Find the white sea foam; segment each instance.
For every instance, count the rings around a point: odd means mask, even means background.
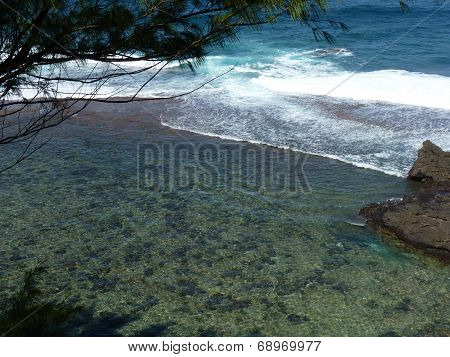
[[[149,61],[139,60],[141,61],[125,62],[113,62],[113,64],[119,66],[123,68],[127,68],[142,69],[151,67],[152,68],[159,69],[163,68],[163,67],[167,69],[170,68],[176,68],[180,66],[181,65],[177,62],[155,61]]]
[[[334,56],[339,56],[346,57],[353,56],[353,52],[350,51],[344,48],[320,48],[316,49],[302,52],[303,54],[315,56],[319,57]]]
[[[163,122],[169,126],[227,139],[267,144],[331,158],[362,168],[380,171],[390,175],[405,176],[416,156],[421,143],[427,139],[431,139],[445,149],[450,149],[450,129],[448,125],[448,110],[438,109],[358,101],[344,99],[305,95],[282,95],[278,92],[268,90],[261,86],[250,86],[239,78],[230,77],[222,82],[220,86],[208,91],[207,98],[199,93],[189,98],[185,98],[186,103],[176,110],[176,114],[171,113],[171,108],[167,109]]]
[[[380,101],[401,104],[446,109],[450,109],[450,77],[399,70],[384,70],[369,72],[362,72],[356,73],[344,71],[324,71],[320,68],[310,71],[292,71],[290,62],[285,68],[276,68],[266,71],[257,78],[252,79],[252,83],[273,91],[294,94],[303,94],[320,95],[359,100]],[[308,63],[308,68],[312,67]]]

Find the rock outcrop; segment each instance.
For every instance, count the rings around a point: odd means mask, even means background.
[[[425,183],[429,185],[433,185],[436,184],[441,186],[446,185],[450,186],[450,152],[445,152],[439,147],[428,140],[424,142],[422,147],[419,151],[418,157],[410,171],[408,177],[408,179]]]
[[[419,152],[418,159],[414,164],[408,176],[409,180],[423,182],[416,194],[404,197],[402,200],[390,201],[382,203],[372,204],[360,210],[360,214],[366,218],[368,223],[377,229],[390,235],[394,235],[409,244],[426,252],[438,257],[449,264],[450,260],[450,153],[443,150],[429,141],[425,141]]]

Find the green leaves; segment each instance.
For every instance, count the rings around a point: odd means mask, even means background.
[[[95,0],[35,0],[28,2],[5,1],[10,8],[2,6],[0,14],[0,52],[12,55],[28,40],[32,40],[44,50],[40,59],[54,55],[63,55],[68,61],[74,57],[98,60],[107,60],[118,53],[124,55],[138,51],[144,59],[163,59],[170,60],[192,56],[203,56],[211,47],[224,46],[227,41],[234,41],[240,28],[245,26],[258,27],[262,24],[276,21],[281,16],[288,14],[294,19],[304,23],[318,31],[320,26],[312,25],[326,14],[326,0],[230,0],[226,1],[210,0],[206,1],[192,0],[110,0],[100,2]],[[21,30],[24,21],[50,37],[61,44],[62,49],[54,46],[51,40],[42,38],[31,39]],[[49,9],[46,18],[38,23],[35,15],[41,12],[45,8]],[[74,53],[73,57],[67,56],[68,52]],[[0,69],[0,75],[7,69]]]

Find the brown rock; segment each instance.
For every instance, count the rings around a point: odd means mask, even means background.
[[[361,209],[360,214],[367,218],[368,222],[376,228],[384,232],[392,234],[399,238],[405,242],[412,245],[440,258],[446,262],[450,262],[450,193],[435,193],[433,194],[423,194],[416,196],[409,196],[397,201],[390,201],[383,203],[370,205]]]
[[[360,210],[360,214],[366,218],[369,224],[379,230],[399,238],[405,242],[441,258],[446,262],[450,264],[450,153],[444,151],[430,141],[425,141],[419,152],[418,157],[408,175],[408,179],[424,183],[415,195],[407,196],[401,200],[372,204]]]
[[[450,152],[445,152],[439,147],[428,140],[423,143],[423,147],[419,150],[418,157],[410,171],[408,177],[408,179],[432,184],[437,183],[441,184],[450,182]]]

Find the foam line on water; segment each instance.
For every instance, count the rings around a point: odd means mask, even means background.
[[[288,68],[274,68],[264,72],[259,77],[251,79],[252,83],[273,91],[292,94],[326,95],[339,98],[345,98],[357,100],[390,102],[391,103],[446,109],[450,109],[450,77],[399,70],[385,70],[355,73],[344,71],[336,71],[332,73],[324,73],[320,71],[293,71]]]
[[[318,156],[335,160],[352,165],[359,168],[372,170],[385,173],[385,174],[398,177],[405,177],[404,173],[394,170],[388,170],[380,168],[374,165],[357,162],[352,161],[336,155],[321,153],[300,150],[295,148],[281,145],[276,145],[268,142],[256,140],[248,139],[244,139],[237,136],[220,134],[193,129],[186,129],[185,127],[167,123],[161,120],[162,125],[178,130],[183,130],[202,135],[219,138],[219,139],[226,140],[241,142],[245,142],[258,145],[266,145],[274,147],[285,150],[290,150],[310,155]]]

